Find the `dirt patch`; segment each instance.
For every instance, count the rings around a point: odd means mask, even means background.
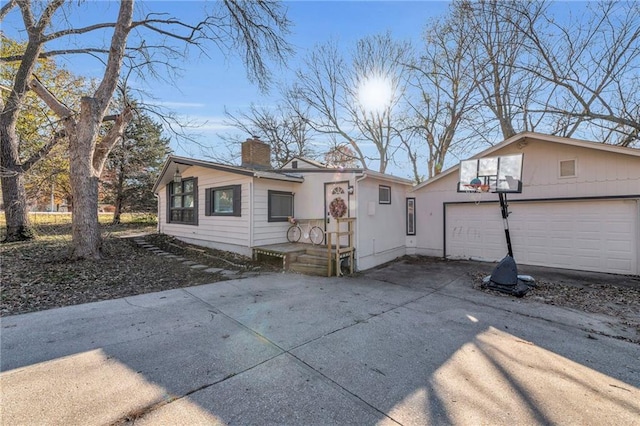
[[[628,285],[628,280],[621,279],[621,285],[616,285],[611,283],[587,282],[574,282],[570,284],[541,279],[536,280],[536,284],[522,299],[574,309],[585,312],[607,315],[619,319],[621,325],[635,331],[636,335],[640,335],[640,286],[636,287]],[[473,280],[473,286],[476,290],[487,292],[499,297],[514,297],[509,295],[483,287],[482,280],[488,274],[479,272],[471,273]],[[637,340],[630,340],[639,343]]]
[[[160,256],[140,247],[126,233],[140,231],[136,228],[115,233],[111,227],[110,232],[103,239],[103,259],[96,261],[69,261],[67,257],[70,238],[58,235],[54,238],[41,238],[34,241],[0,244],[0,256],[2,263],[0,274],[1,286],[0,317],[72,305],[111,299],[202,284],[212,283],[227,279],[223,274],[214,274],[194,269],[177,261]],[[242,274],[274,270],[271,266],[259,264],[244,256],[186,245],[170,237],[155,234],[144,237],[151,243],[166,251],[207,266],[236,271]]]

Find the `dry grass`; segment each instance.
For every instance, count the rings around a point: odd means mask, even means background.
[[[168,237],[155,234],[155,218],[127,215],[121,225],[110,225],[111,215],[101,215],[103,242],[103,259],[96,261],[69,261],[67,256],[70,245],[70,214],[45,214],[41,213],[32,215],[34,227],[38,236],[35,240],[0,244],[0,258],[2,263],[0,270],[0,316],[4,316],[108,299],[220,281],[226,279],[222,276],[192,269],[176,261],[170,261],[139,247],[128,236],[141,233],[150,233],[149,239],[156,245],[165,245],[166,249],[196,262],[228,269],[235,269],[228,261],[217,261],[214,257],[224,257],[225,253],[211,254],[207,251],[189,249]],[[256,267],[249,258],[231,256],[238,269],[252,269]]]

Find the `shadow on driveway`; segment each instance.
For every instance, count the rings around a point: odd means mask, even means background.
[[[527,423],[632,424],[640,419],[640,382],[638,345],[590,333],[595,329],[606,334],[612,319],[506,297],[496,297],[471,289],[471,273],[493,268],[487,264],[436,261],[422,264],[399,262],[351,278],[325,278],[286,274],[274,274],[3,318],[1,347],[2,423],[105,424],[119,423],[298,424],[520,424]]]

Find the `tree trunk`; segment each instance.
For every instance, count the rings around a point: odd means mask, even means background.
[[[121,209],[122,204],[122,200],[120,196],[117,196],[115,202],[115,207],[113,217],[112,224],[116,225],[121,223],[121,213],[122,207]]]
[[[101,238],[98,217],[98,177],[95,173],[92,163],[98,128],[102,118],[95,98],[83,97],[81,101],[81,112],[77,124],[68,124],[70,163],[70,182],[72,190],[73,205],[72,224],[72,236],[73,244],[70,258],[81,259],[99,259],[101,255]]]
[[[10,118],[3,114],[0,120],[0,143],[1,147],[0,152],[1,183],[6,222],[7,232],[4,241],[9,242],[26,240],[34,238],[34,233],[30,226],[26,203],[26,193],[24,185],[24,177],[19,165],[19,161],[17,137],[15,130],[15,126],[7,122]]]
[[[27,209],[25,202],[26,198],[26,194],[24,184],[24,178],[23,174],[19,173],[14,175],[2,177],[2,185],[3,201],[5,208],[5,213],[7,233],[3,242],[11,242],[28,240],[34,238],[34,233],[30,225]]]

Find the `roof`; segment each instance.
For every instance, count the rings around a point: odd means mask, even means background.
[[[372,170],[361,168],[346,168],[329,166],[311,159],[296,156],[290,160],[279,170],[284,171],[294,170],[298,173],[349,173],[358,174],[362,177],[368,177],[406,185],[413,185],[413,181],[407,179],[384,173],[372,171]],[[295,160],[302,161],[312,166],[311,168],[303,168],[298,166],[296,169],[287,168],[283,168]]]
[[[362,173],[363,178],[369,177],[392,182],[405,185],[412,186],[415,184],[412,180],[391,175],[370,170],[363,170]]]
[[[640,149],[624,147],[597,142],[549,135],[533,132],[522,132],[511,137],[469,158],[474,159],[490,156],[493,153],[509,145],[516,143],[522,143],[528,140],[534,140],[573,146],[640,157]],[[459,164],[456,165],[425,181],[414,187],[412,191],[418,190],[452,173],[457,172],[459,168]]]
[[[296,156],[295,156],[289,160],[281,169],[285,169],[283,168],[288,165],[293,161],[295,161],[295,160],[304,162],[312,166],[319,168],[327,168],[327,165],[315,160],[304,157]]]
[[[155,194],[160,185],[166,184],[173,179],[173,174],[173,170],[182,166],[196,166],[246,176],[267,179],[302,183],[305,179],[298,174],[292,173],[288,171],[272,171],[256,170],[244,167],[234,166],[208,161],[170,155],[167,159],[157,180],[152,190]],[[167,173],[167,171],[172,171],[171,173]]]

